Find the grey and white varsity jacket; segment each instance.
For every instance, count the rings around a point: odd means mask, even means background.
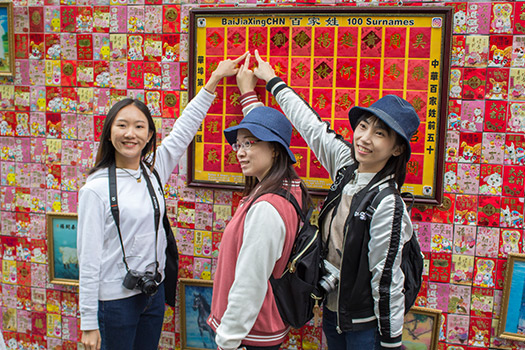
[[[350,208],[353,196],[360,188],[354,183],[349,183],[344,186],[341,201],[335,217],[331,221],[331,213],[325,216],[326,220],[320,224],[325,237],[330,232],[330,241],[335,240],[335,245],[331,242],[329,260],[334,259],[336,264],[341,267],[341,280],[335,301],[334,311],[338,312],[338,327],[340,331],[358,330],[377,326],[381,335],[381,347],[387,349],[400,347],[404,316],[404,296],[403,292],[404,278],[401,268],[402,250],[404,243],[411,239],[413,230],[409,214],[403,202],[399,203],[392,194],[382,200],[373,217],[370,226],[370,236],[367,252],[361,252],[368,256],[368,265],[370,276],[369,286],[355,285],[353,289],[370,289],[373,299],[370,314],[365,310],[357,310],[355,305],[359,305],[360,300],[350,300],[355,293],[347,289],[345,279],[352,273],[348,270],[360,269],[360,266],[341,266],[341,261],[351,261],[345,258],[345,250],[349,249],[345,244],[344,227],[348,215],[352,215]],[[319,161],[328,172],[333,181],[336,177],[338,170],[353,163],[350,144],[330,128],[330,124],[321,120],[317,113],[292,89],[279,78],[273,78],[267,85],[267,90],[273,94],[284,113],[299,132]],[[389,249],[393,239],[397,241],[398,250]],[[384,185],[391,177],[379,181],[372,187]],[[341,256],[334,254],[333,248],[341,250]],[[397,237],[392,228],[397,225]]]

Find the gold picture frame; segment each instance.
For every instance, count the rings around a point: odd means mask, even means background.
[[[509,253],[508,257],[503,290],[503,295],[501,309],[501,313],[498,326],[498,336],[505,339],[520,341],[525,341],[525,254],[521,253]]]
[[[441,310],[414,306],[410,310],[405,316],[402,339],[402,343],[408,348],[413,348],[417,343],[418,349],[437,350],[441,321]],[[426,346],[424,349],[423,345]]]
[[[0,0],[0,38],[2,42],[0,46],[0,76],[7,76],[9,77],[14,76],[14,28],[13,5],[11,1],[4,1]]]
[[[50,283],[66,285],[78,286],[79,282],[79,268],[77,252],[77,235],[78,217],[76,213],[46,213],[47,231],[47,239],[49,275],[49,279]]]
[[[283,80],[305,99],[334,130],[351,142],[351,127],[348,120],[348,111],[353,105],[367,107],[385,94],[397,94],[412,104],[423,122],[415,135],[411,139],[412,154],[407,166],[407,176],[402,190],[414,194],[416,203],[438,205],[442,203],[446,128],[452,39],[453,7],[378,6],[362,7],[334,6],[273,7],[270,17],[266,8],[192,8],[189,14],[189,54],[188,93],[190,98],[200,91],[220,60],[237,57],[247,51],[258,49],[263,59],[268,61]],[[239,100],[240,95],[234,78],[224,78],[216,89],[216,98],[188,150],[188,182],[190,186],[241,190],[245,179],[234,153],[222,132],[225,128],[236,125],[242,120],[242,109]],[[325,196],[332,182],[327,173],[299,134],[293,133],[290,148],[298,161],[293,166],[313,194]],[[280,109],[274,98],[266,91],[264,82],[260,79],[254,89],[263,105]],[[410,61],[411,65],[405,69],[398,59]]]
[[[180,278],[179,283],[181,334],[181,350],[214,350],[218,348],[215,342],[215,334],[211,327],[206,322],[210,312],[213,288],[213,280],[203,280]]]

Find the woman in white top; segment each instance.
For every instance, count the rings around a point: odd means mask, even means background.
[[[214,71],[203,89],[192,99],[176,122],[171,132],[157,149],[155,125],[147,106],[139,100],[125,99],[116,103],[108,113],[103,128],[95,165],[79,194],[78,252],[80,271],[79,305],[81,316],[82,341],[87,350],[104,350],[157,349],[164,317],[164,277],[166,238],[162,224],[156,225],[155,214],[162,218],[164,212],[163,187],[201,124],[214,98],[214,92],[218,84],[223,78],[238,73],[237,63],[244,59],[243,55],[236,59],[222,61]],[[115,172],[117,200],[110,203],[110,176],[111,171]],[[120,220],[118,229],[111,209],[117,201]],[[155,177],[153,170],[159,174],[161,184]]]

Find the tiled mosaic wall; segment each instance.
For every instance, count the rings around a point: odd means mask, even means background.
[[[157,121],[159,137],[164,136],[187,101],[188,11],[193,6],[255,6],[261,3],[203,1],[192,4],[169,0],[14,0],[14,22],[16,57],[16,77],[0,81],[0,157],[1,193],[2,326],[9,349],[76,349],[80,337],[77,288],[49,284],[45,213],[53,212],[76,212],[77,192],[85,180],[84,172],[92,163],[104,116],[113,102],[126,95],[145,99]],[[413,218],[427,261],[426,280],[417,305],[442,309],[444,317],[439,349],[525,348],[523,343],[505,342],[494,336],[500,312],[505,264],[508,252],[522,252],[525,185],[525,2],[459,2],[405,1],[406,6],[454,6],[455,12],[445,174],[445,200],[441,207],[418,207],[413,210]],[[174,223],[181,253],[181,277],[212,279],[221,234],[240,198],[237,192],[190,188],[186,186],[186,164],[183,160],[168,184],[170,214]],[[292,333],[283,348],[294,349],[323,348],[321,329],[310,325]],[[170,308],[166,313],[161,349],[180,348],[178,310]],[[315,3],[355,6],[370,3],[328,0]],[[398,5],[398,1],[380,1],[381,5]]]

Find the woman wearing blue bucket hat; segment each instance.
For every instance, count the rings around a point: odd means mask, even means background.
[[[215,339],[219,349],[236,349],[242,346],[249,350],[263,349],[278,350],[288,333],[289,327],[282,320],[276,305],[269,280],[270,276],[278,279],[285,270],[293,245],[299,222],[296,210],[289,200],[275,193],[283,189],[304,208],[311,204],[307,189],[295,171],[293,165],[296,161],[294,154],[290,149],[292,126],[286,117],[280,112],[272,108],[261,106],[251,110],[238,125],[224,130],[225,138],[236,153],[238,162],[245,177],[244,196],[222,236],[217,268],[215,273],[211,312],[207,322],[216,332]],[[238,79],[241,72],[246,72],[248,61],[239,68]]]
[[[352,145],[332,130],[298,94],[277,77],[272,67],[255,52],[258,65],[253,72],[256,77],[265,80],[267,90],[272,93],[282,109],[334,181],[319,217],[319,223],[325,246],[324,257],[328,275],[333,275],[335,283],[324,283],[326,294],[323,311],[323,326],[329,349],[401,349],[401,340],[405,310],[405,301],[403,292],[404,276],[401,266],[403,244],[411,239],[413,231],[409,214],[398,193],[392,193],[383,198],[369,220],[365,214],[372,200],[381,189],[391,186],[401,188],[405,180],[406,166],[411,154],[410,139],[417,130],[420,122],[414,108],[405,100],[393,95],[386,95],[368,107],[353,107],[349,113],[349,121],[354,132]],[[247,75],[245,83],[248,87],[241,98],[244,102],[243,112],[248,113],[260,105],[253,91],[255,80]]]

